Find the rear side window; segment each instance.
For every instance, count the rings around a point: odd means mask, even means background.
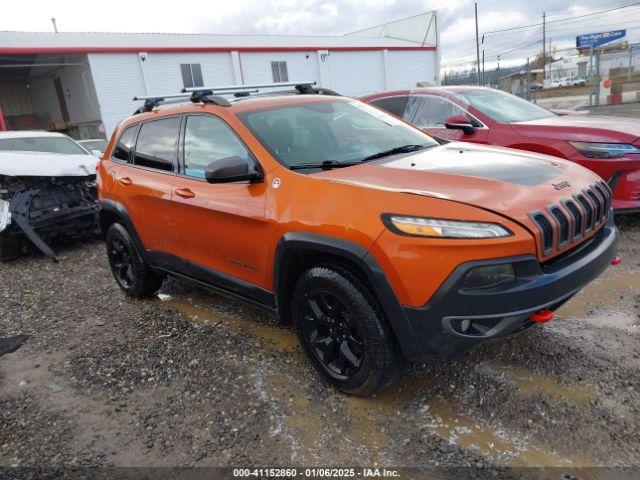
[[[219,119],[212,116],[199,115],[187,117],[184,140],[184,172],[186,176],[197,178],[205,178],[205,168],[212,162],[226,157],[235,156],[242,158],[248,163],[253,161],[248,150],[226,123]]]
[[[134,164],[163,171],[174,171],[176,161],[179,130],[181,120],[180,116],[167,118],[143,123],[139,132],[136,144],[134,159]]]
[[[138,127],[137,125],[127,127],[118,140],[112,154],[112,157],[117,160],[128,162],[130,158],[130,153],[132,149],[135,138],[135,133]]]
[[[394,96],[396,97],[391,97],[376,99],[370,102],[372,104],[400,118],[403,118],[408,99],[408,96]]]

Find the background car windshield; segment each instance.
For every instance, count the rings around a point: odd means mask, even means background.
[[[0,150],[5,151],[21,151],[40,152],[60,154],[72,154],[87,155],[88,152],[69,138],[65,137],[18,137],[10,138],[0,139]]]
[[[97,140],[88,140],[80,141],[79,143],[84,147],[89,150],[99,150],[104,152],[108,146],[108,142],[105,140],[99,139],[95,139]]]
[[[460,94],[473,107],[494,120],[507,123],[520,122],[552,117],[557,115],[545,109],[518,97],[501,91],[486,89],[465,92]]]
[[[330,161],[345,163],[360,161],[370,155],[405,145],[422,145],[426,147],[438,145],[431,137],[407,125],[395,117],[369,105],[355,101],[321,101],[249,112],[241,114],[241,119],[280,162],[289,167],[297,165]]]

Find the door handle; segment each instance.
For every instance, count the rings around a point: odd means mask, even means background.
[[[187,188],[180,188],[175,190],[176,195],[177,195],[184,198],[191,198],[195,197],[195,193],[189,189]]]
[[[118,182],[123,185],[126,186],[132,185],[133,183],[133,181],[128,177],[124,177],[119,179],[118,178]]]

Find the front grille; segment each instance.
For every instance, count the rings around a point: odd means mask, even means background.
[[[554,251],[560,251],[571,245],[579,242],[589,232],[600,227],[606,220],[611,209],[612,197],[611,190],[605,182],[598,182],[570,199],[564,199],[558,204],[551,204],[546,211],[535,211],[528,214],[537,227],[540,233],[542,248],[544,256],[550,255]]]

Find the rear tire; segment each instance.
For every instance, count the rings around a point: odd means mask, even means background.
[[[106,238],[107,254],[113,275],[121,289],[129,296],[135,298],[146,298],[154,296],[162,285],[163,277],[154,272],[147,264],[138,251],[133,240],[125,227],[118,223],[113,223],[107,231]]]
[[[361,396],[368,396],[387,386],[399,373],[401,360],[379,306],[363,283],[347,269],[333,265],[322,265],[310,269],[303,273],[297,283],[292,302],[292,313],[301,343],[318,371],[331,383],[345,393]]]
[[[21,245],[20,241],[18,237],[14,235],[10,235],[6,233],[0,233],[0,262],[7,262],[16,259],[20,256],[21,252]]]

